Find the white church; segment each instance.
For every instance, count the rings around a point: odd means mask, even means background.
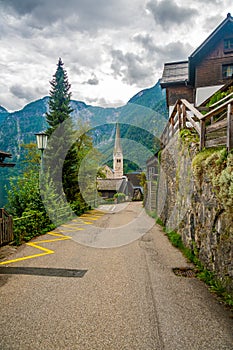
[[[143,191],[139,184],[138,178],[135,177],[137,181],[133,181],[133,174],[124,175],[124,163],[123,152],[121,144],[120,129],[118,122],[116,125],[115,140],[114,148],[113,153],[113,170],[107,164],[103,168],[103,172],[107,178],[101,179],[97,179],[97,184],[98,190],[103,198],[107,199],[108,198],[113,198],[116,193],[124,193],[127,199],[131,199],[135,197],[135,193],[139,193],[139,197],[141,197]],[[131,175],[129,180],[129,175]]]

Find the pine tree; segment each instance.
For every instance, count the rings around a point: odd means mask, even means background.
[[[56,72],[53,77],[52,81],[50,82],[51,86],[49,104],[49,112],[45,115],[47,115],[47,121],[50,126],[47,133],[51,134],[58,125],[62,123],[69,118],[73,108],[70,107],[70,102],[71,94],[70,90],[71,86],[68,81],[68,78],[66,70],[64,70],[64,65],[60,57],[59,59]]]
[[[60,57],[59,58],[56,71],[51,82],[50,81],[51,86],[49,104],[49,111],[47,114],[47,121],[49,125],[49,128],[47,132],[49,136],[49,146],[45,153],[45,163],[56,188],[58,188],[58,197],[65,193],[67,201],[71,203],[77,201],[81,201],[80,206],[84,207],[85,204],[80,193],[78,178],[79,166],[83,157],[92,147],[91,139],[85,133],[75,130],[71,116],[72,109],[70,105],[71,92],[67,74],[63,67],[64,65]],[[62,168],[62,178],[59,178],[60,171]],[[72,145],[71,144],[71,140],[75,140]]]

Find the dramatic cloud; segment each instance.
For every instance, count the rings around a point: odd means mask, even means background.
[[[40,89],[38,88],[33,89],[33,88],[29,86],[25,86],[17,84],[10,86],[10,91],[16,98],[28,100],[28,99],[32,100],[36,98],[37,95],[38,97],[38,93],[44,92],[46,91],[40,91]]]
[[[149,78],[151,73],[148,69],[147,62],[142,60],[140,56],[130,52],[124,53],[120,50],[114,50],[111,52],[112,56],[112,62],[111,67],[116,77],[122,77],[123,81],[129,84],[135,84],[140,82],[144,82],[148,78]]]
[[[13,0],[0,0],[0,5],[2,5],[7,9],[11,8],[16,11],[19,15],[24,15],[30,13],[31,13],[44,1],[36,0],[38,1],[28,0],[19,0],[21,1]]]
[[[166,0],[160,1],[154,0],[150,0],[147,4],[147,9],[152,13],[156,23],[163,27],[163,28],[167,30],[172,29],[171,26],[176,24],[180,25],[185,22],[188,22],[192,20],[192,17],[196,16],[198,13],[197,9],[185,7],[183,4],[180,6],[173,0]]]
[[[22,108],[25,104],[49,94],[51,78],[55,72],[58,58],[62,58],[71,84],[72,98],[97,105],[119,106],[125,103],[136,93],[140,90],[154,85],[162,75],[163,66],[165,62],[187,59],[190,54],[211,32],[226,16],[232,7],[232,0],[185,0],[117,0],[0,0],[0,104],[10,110]]]
[[[99,83],[99,81],[95,74],[94,74],[91,76],[93,77],[84,82],[84,84],[94,85],[98,85]]]
[[[8,11],[11,9],[20,16],[27,16],[27,23],[36,28],[42,28],[45,26],[52,26],[60,22],[64,22],[77,29],[91,31],[102,28],[109,27],[111,28],[114,25],[127,25],[128,21],[128,14],[132,15],[135,14],[135,7],[129,3],[125,2],[122,0],[114,1],[116,0],[68,0],[65,2],[62,0],[9,0],[0,0],[0,5],[2,4],[3,8]]]
[[[161,63],[172,61],[182,60],[186,60],[191,53],[194,49],[189,43],[182,42],[180,41],[172,42],[166,45],[157,45],[154,40],[152,36],[148,34],[142,35],[144,34],[139,34],[134,37],[134,40],[139,43],[140,43],[147,53],[148,60],[150,57],[154,57],[154,64],[157,68],[161,67]]]
[[[216,14],[216,15],[206,18],[203,25],[203,29],[208,32],[212,32],[217,26],[224,18],[224,17],[219,14]]]

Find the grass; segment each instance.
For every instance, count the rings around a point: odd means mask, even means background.
[[[163,229],[168,238],[174,247],[178,248],[183,254],[187,259],[188,261],[193,263],[197,270],[197,277],[201,280],[207,285],[209,286],[210,291],[216,295],[233,311],[233,296],[228,293],[225,288],[222,284],[220,280],[215,277],[214,273],[204,268],[204,267],[200,261],[197,256],[197,252],[195,250],[195,244],[194,247],[194,251],[193,251],[185,246],[182,240],[181,235],[174,231],[166,231],[163,223],[161,219],[157,217],[156,223],[163,227]]]

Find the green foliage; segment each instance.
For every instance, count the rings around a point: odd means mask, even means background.
[[[203,267],[199,269],[199,274],[198,272],[197,277],[208,285],[210,290],[216,294],[219,297],[231,308],[233,307],[233,296],[228,293],[220,280],[217,278],[216,277],[213,272],[210,271],[205,269]]]
[[[212,147],[214,148],[203,149],[202,151],[198,152],[196,156],[193,159],[192,164],[192,168],[195,176],[197,177],[201,177],[201,175],[203,172],[205,165],[205,163],[206,159],[215,153],[222,149],[222,147],[220,148],[216,148]]]
[[[199,136],[195,129],[194,128],[190,129],[185,128],[187,129],[182,129],[179,134],[179,136],[182,141],[186,146],[190,146],[193,143],[198,143],[199,141]]]
[[[23,145],[25,153],[24,172],[16,177],[12,177],[10,180],[10,186],[8,192],[8,204],[7,209],[12,216],[13,214],[14,226],[14,240],[17,245],[24,241],[28,241],[33,237],[46,232],[54,228],[49,217],[48,216],[41,197],[41,192],[39,184],[39,178],[38,155],[35,144]],[[51,196],[51,200],[54,201],[54,196],[52,195],[53,187],[51,183],[49,185]]]
[[[233,297],[226,292],[226,289],[223,284],[214,274],[214,273],[204,268],[202,264],[198,258],[197,253],[194,248],[193,252],[183,244],[181,236],[176,232],[174,231],[168,231],[170,232],[166,232],[166,234],[171,242],[173,246],[174,246],[180,250],[188,260],[194,264],[198,270],[197,277],[203,281],[209,286],[210,290],[219,296],[228,306],[232,307],[233,305]]]
[[[86,212],[86,211],[91,209],[90,206],[89,207],[81,197],[80,199],[75,201],[71,203],[71,207],[74,212],[77,216],[79,216]]]
[[[50,134],[55,130],[58,125],[62,123],[68,118],[69,118],[72,111],[70,104],[71,93],[69,91],[71,86],[68,81],[67,73],[64,69],[62,60],[59,58],[56,71],[51,82],[50,81],[51,86],[49,104],[49,112],[45,114],[47,117],[47,121],[50,127],[47,132]]]
[[[192,162],[192,166],[194,174],[197,178],[202,179],[203,174],[207,174],[211,181],[213,186],[213,188],[219,201],[226,211],[232,213],[233,211],[233,154],[227,152],[226,148],[220,147],[222,148],[214,148],[206,149],[198,153],[195,157]]]
[[[206,167],[209,176],[213,184],[216,195],[226,211],[233,213],[233,153],[227,154],[226,149],[221,150],[221,151],[214,153],[211,157],[207,158],[206,163]]]
[[[34,143],[30,142],[29,144],[22,144],[21,147],[22,154],[21,155],[21,162],[22,166],[21,169],[22,171],[37,170],[41,160],[41,155],[38,149],[37,150],[37,145]]]
[[[73,122],[70,115],[72,111],[70,104],[71,93],[69,92],[70,86],[66,72],[63,67],[63,63],[61,59],[59,59],[56,72],[51,83],[52,88],[50,92],[49,107],[49,113],[47,113],[47,121],[50,127],[47,132],[51,135],[49,139],[49,146],[46,152],[45,163],[47,169],[50,169],[48,175],[52,177],[54,182],[55,188],[60,188],[61,179],[56,176],[60,173],[60,169],[62,169],[62,182],[64,191],[68,202],[70,203],[80,201],[80,207],[84,207],[85,203],[80,193],[79,180],[79,170],[80,164],[92,147],[92,141],[86,132],[87,127],[82,125],[81,122],[78,126],[78,131],[75,130]],[[76,140],[71,147],[70,146],[70,140]],[[56,195],[58,196],[62,196],[61,192]],[[64,153],[68,150],[67,154]]]
[[[157,216],[156,223],[157,224],[163,227],[164,225],[163,221],[158,217]]]
[[[14,240],[17,245],[23,241],[27,241],[33,237],[46,232],[54,227],[51,222],[46,212],[40,195],[39,182],[39,178],[38,174],[30,170],[24,173],[24,177],[19,176],[17,180],[11,180],[11,184],[10,189],[8,192],[8,211],[13,215],[14,219]]]
[[[19,176],[16,180],[15,178],[10,179],[10,188],[8,192],[8,204],[7,208],[11,214],[18,217],[22,216],[24,212],[30,209],[40,210],[43,206],[41,200],[39,186],[39,174],[31,170],[24,173],[23,176]]]
[[[180,234],[175,231],[168,231],[166,230],[162,221],[155,212],[153,213],[147,211],[148,214],[156,219],[156,223],[163,227],[165,233],[173,246],[180,250],[187,259],[188,261],[192,262],[195,266],[197,270],[197,277],[207,284],[212,292],[218,295],[225,304],[231,307],[233,306],[233,296],[229,294],[221,281],[216,277],[214,273],[204,268],[203,264],[200,261],[198,257],[198,250],[196,249],[195,242],[193,242],[192,250],[185,246],[183,242]]]
[[[143,171],[140,175],[140,186],[143,187],[145,186],[146,182],[147,178],[146,180],[146,175]]]
[[[211,98],[209,102],[206,106],[209,107],[222,99],[228,95],[233,92],[233,87],[230,87],[227,91],[223,92],[219,91],[214,94]]]
[[[106,202],[102,204],[107,204],[105,203],[109,204],[114,204],[115,202],[116,201],[112,198],[107,198],[103,200],[105,201],[103,202]]]
[[[158,161],[160,165],[161,162],[162,152],[161,148],[158,153]]]
[[[17,218],[14,218],[13,224],[14,234],[14,241],[16,245],[20,244],[24,241],[28,241],[32,238],[39,235],[44,234],[50,230],[54,229],[55,227],[50,221],[46,214],[44,212],[40,212],[35,210],[28,210],[23,213],[21,217]]]
[[[143,189],[143,206],[145,206],[146,202],[148,189],[147,184],[146,174],[143,171],[140,175],[140,185]]]
[[[123,193],[119,193],[121,192],[114,194],[114,199],[118,200],[117,201],[117,203],[121,203],[125,201],[125,194]]]

